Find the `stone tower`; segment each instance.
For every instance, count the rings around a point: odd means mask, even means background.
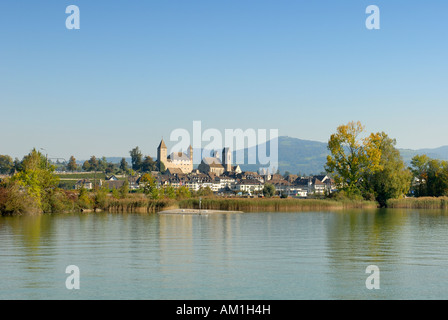
[[[232,166],[231,160],[232,154],[231,156],[230,148],[226,147],[227,148],[223,148],[222,155],[222,165],[223,165],[226,172],[231,172]]]
[[[162,137],[162,139],[157,149],[157,155],[158,161],[163,163],[167,169],[167,148]]]
[[[193,162],[193,149],[191,145],[189,147],[189,157],[192,164]]]

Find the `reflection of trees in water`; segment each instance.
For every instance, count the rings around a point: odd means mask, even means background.
[[[4,217],[0,219],[0,229],[10,229],[11,240],[14,244],[13,246],[9,245],[8,248],[9,252],[3,252],[14,257],[9,258],[11,259],[20,260],[20,265],[14,264],[15,268],[23,268],[28,275],[25,286],[29,288],[38,288],[43,286],[43,282],[40,276],[43,271],[51,269],[54,258],[51,254],[49,247],[53,240],[53,221],[52,217],[43,215],[37,215],[33,216],[24,216]],[[7,273],[12,273],[16,270],[11,270]]]
[[[329,218],[327,229],[327,246],[330,272],[331,286],[336,294],[348,293],[351,298],[362,298],[357,294],[366,293],[365,282],[368,275],[364,270],[370,265],[377,265],[381,271],[390,270],[399,262],[402,230],[405,226],[407,217],[404,211],[396,210],[379,209],[377,210],[349,210],[333,214]],[[333,298],[348,298],[337,296]],[[385,273],[381,273],[382,279]],[[339,290],[343,287],[347,290]]]

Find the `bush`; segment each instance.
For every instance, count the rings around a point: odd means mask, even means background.
[[[29,196],[25,190],[16,182],[12,182],[7,185],[0,187],[0,212],[2,215],[7,214],[32,214],[41,212],[39,205],[35,199]]]

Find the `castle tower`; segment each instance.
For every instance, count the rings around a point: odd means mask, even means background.
[[[189,157],[192,164],[193,162],[193,149],[191,145],[189,147]]]
[[[227,148],[223,148],[222,155],[222,165],[223,165],[226,172],[231,172],[232,165],[231,160],[232,154],[231,156],[230,148],[226,147]]]
[[[158,161],[163,163],[167,169],[167,148],[162,137],[162,139],[157,149],[157,155]]]

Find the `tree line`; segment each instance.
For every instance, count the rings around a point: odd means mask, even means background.
[[[115,163],[107,161],[106,157],[97,158],[95,155],[91,156],[89,160],[85,160],[82,165],[78,164],[76,159],[72,154],[67,163],[53,162],[47,159],[48,162],[55,166],[58,171],[68,171],[72,172],[81,171],[87,172],[100,171],[109,174],[134,174],[135,172],[146,173],[144,172],[159,171],[164,172],[165,168],[163,164],[148,155],[144,156],[138,146],[129,151],[131,158],[131,163],[130,167],[127,160],[123,157],[119,163]],[[10,175],[21,171],[22,162],[17,157],[14,161],[9,155],[0,155],[0,174]]]

